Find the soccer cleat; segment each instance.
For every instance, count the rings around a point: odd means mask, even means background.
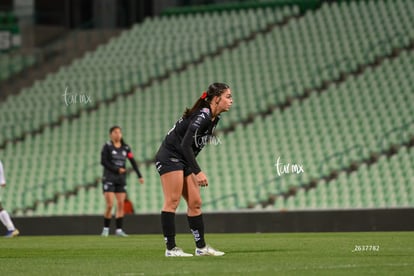
[[[7,238],[11,238],[19,235],[19,231],[16,229],[12,230],[7,231],[6,235],[4,236]]]
[[[116,232],[116,236],[121,237],[128,237],[128,235],[122,230],[118,231],[118,229]]]
[[[187,253],[183,252],[183,250],[181,248],[175,247],[174,248],[170,250],[166,249],[165,254],[166,257],[191,257],[194,255]]]
[[[198,256],[222,256],[226,253],[216,250],[208,245],[207,245],[203,248],[196,248],[195,251],[195,255]]]
[[[102,237],[108,237],[109,233],[109,229],[105,228],[104,228],[101,234]]]

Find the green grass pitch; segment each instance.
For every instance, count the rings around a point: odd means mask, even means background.
[[[164,250],[162,235],[133,235],[127,238],[91,236],[57,236],[27,237],[23,236],[11,239],[0,240],[0,275],[162,275],[414,275],[414,232],[363,232],[359,233],[324,233],[226,234],[206,234],[207,242],[218,249],[225,251],[226,255],[222,257],[167,258],[163,256]],[[191,234],[179,234],[176,243],[186,251],[193,253],[194,246]]]

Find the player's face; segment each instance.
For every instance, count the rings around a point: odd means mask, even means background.
[[[122,135],[121,129],[117,128],[113,130],[110,135],[112,141],[117,142],[121,141]]]
[[[231,90],[229,89],[225,89],[218,99],[218,110],[219,108],[220,112],[224,112],[228,111],[231,107],[233,102]]]

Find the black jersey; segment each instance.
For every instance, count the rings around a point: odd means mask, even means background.
[[[203,108],[196,112],[187,118],[181,118],[167,134],[161,146],[160,151],[166,150],[179,160],[183,160],[193,173],[198,174],[201,170],[195,158],[206,144],[210,141],[214,130],[220,118],[217,116],[213,122],[212,119],[211,110],[208,108]]]
[[[126,168],[126,159],[129,159],[130,163],[140,179],[142,176],[139,170],[130,147],[126,144],[122,144],[120,148],[116,148],[111,141],[107,141],[104,145],[101,152],[101,163],[104,168],[104,178],[108,179],[109,178],[118,177],[122,174],[119,173],[119,168]]]

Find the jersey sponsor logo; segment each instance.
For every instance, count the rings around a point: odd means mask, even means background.
[[[179,159],[175,158],[169,158],[169,160],[176,163],[179,162]]]
[[[112,154],[116,154],[118,153],[114,150],[113,149]]]
[[[196,117],[198,118],[194,121],[193,126],[197,128],[199,128],[202,122],[202,118],[199,116],[200,117]]]

